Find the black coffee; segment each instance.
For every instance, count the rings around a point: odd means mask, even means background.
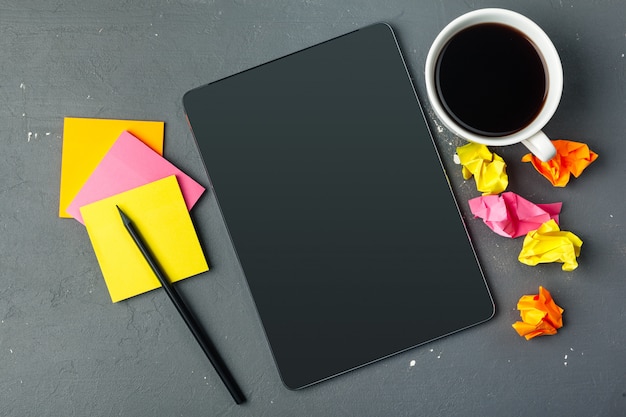
[[[517,30],[505,25],[493,23],[484,23],[465,29],[454,36],[443,49],[438,59],[435,76],[437,93],[446,111],[455,122],[474,133],[490,137],[507,135],[520,130],[530,123],[541,110],[547,90],[547,79],[542,59],[532,42]]]

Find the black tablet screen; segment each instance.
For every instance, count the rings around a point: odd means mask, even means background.
[[[283,382],[290,388],[300,388],[486,320],[493,315],[494,306],[453,197],[392,30],[387,24],[370,26],[190,91],[184,97],[184,107],[262,322]]]

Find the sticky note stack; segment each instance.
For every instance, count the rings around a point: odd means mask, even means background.
[[[170,281],[175,282],[208,270],[208,266],[189,213],[204,191],[204,187],[162,157],[164,122],[76,118],[65,118],[64,125],[59,217],[72,217],[85,225],[113,303],[161,287],[159,283],[123,225],[116,206],[120,207],[131,218]]]

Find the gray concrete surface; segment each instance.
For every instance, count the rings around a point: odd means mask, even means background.
[[[617,416],[626,414],[626,335],[624,299],[626,292],[626,208],[624,202],[626,107],[626,7],[624,2],[603,0],[462,1],[196,0],[126,1],[0,0],[0,416],[397,416]],[[85,230],[77,221],[57,218],[64,116],[162,120],[166,122],[165,156],[203,184],[208,181],[183,115],[181,97],[187,90],[378,21],[389,22],[396,31],[491,288],[498,310],[492,321],[298,392],[282,387],[246,284],[212,195],[205,195],[192,213],[213,270],[177,285],[211,334],[249,400],[244,406],[235,406],[162,290],[112,305]],[[477,195],[473,181],[464,181],[451,156],[462,141],[439,126],[426,101],[422,70],[429,45],[443,25],[464,12],[487,6],[507,7],[534,19],[550,35],[562,58],[566,82],[560,108],[545,130],[549,136],[586,142],[601,156],[589,169],[563,189],[556,189],[520,160],[525,151],[521,146],[493,149],[509,163],[510,189],[537,203],[563,201],[561,224],[584,240],[579,269],[566,274],[559,265],[525,266],[516,260],[522,242],[497,236],[470,215],[466,200]],[[547,287],[564,310],[565,327],[556,335],[526,342],[510,327],[519,317],[514,305],[522,294],[536,292],[539,285]]]

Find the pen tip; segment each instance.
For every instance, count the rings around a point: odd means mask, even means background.
[[[116,207],[124,223],[126,223],[126,224],[130,222],[130,220],[128,217],[121,209],[117,204]]]

